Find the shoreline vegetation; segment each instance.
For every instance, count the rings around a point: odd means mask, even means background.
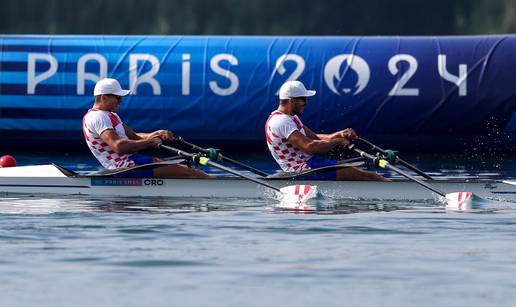
[[[223,0],[217,1],[195,0],[150,0],[146,1],[128,0],[91,0],[85,5],[84,1],[74,0],[63,1],[53,0],[44,1],[24,0],[3,2],[0,12],[0,34],[75,34],[170,35],[453,35],[502,34],[516,32],[516,2],[512,0],[435,0],[431,1],[397,0],[386,1],[378,0],[328,0],[316,2],[305,0]]]

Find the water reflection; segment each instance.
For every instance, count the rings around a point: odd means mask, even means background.
[[[388,212],[398,210],[413,210],[419,208],[439,208],[439,204],[431,202],[423,203],[362,201],[330,199],[320,199],[316,202],[301,205],[297,209],[281,207],[279,202],[268,199],[256,199],[234,198],[225,199],[207,198],[191,198],[187,199],[163,198],[119,198],[115,200],[107,198],[82,196],[70,197],[57,197],[47,196],[43,197],[25,196],[0,198],[0,214],[13,214],[40,215],[62,213],[137,213],[160,214],[180,214],[198,212],[227,211],[253,211],[281,213],[328,214],[350,214],[364,212]]]
[[[66,213],[88,214],[107,213],[182,214],[200,212],[227,211],[253,211],[267,213],[284,213],[329,215],[334,214],[351,214],[372,212],[415,211],[455,212],[459,211],[468,212],[496,212],[502,210],[515,211],[516,204],[492,201],[475,202],[475,206],[469,207],[465,210],[451,210],[442,203],[436,200],[406,201],[401,201],[341,199],[326,197],[319,198],[312,202],[301,204],[295,208],[282,206],[280,202],[271,199],[217,198],[125,198],[112,199],[105,197],[77,196],[69,197],[57,196],[46,196],[40,197],[30,196],[0,197],[0,214],[40,215]]]
[[[183,199],[167,198],[119,198],[115,200],[109,198],[81,196],[70,197],[50,196],[41,197],[29,196],[18,196],[16,197],[4,197],[0,198],[0,214],[32,214],[36,215],[41,214],[66,213],[94,213],[99,212],[122,213],[172,213],[177,214],[181,213],[202,212],[229,210],[248,210],[256,207],[260,209],[264,207],[263,203],[250,204],[244,200],[240,199],[240,203],[235,203],[235,200],[229,199],[224,199],[192,198],[187,200]]]

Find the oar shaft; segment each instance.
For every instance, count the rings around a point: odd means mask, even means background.
[[[392,165],[387,161],[386,160],[382,160],[382,164],[378,166],[389,169],[405,177],[438,194],[446,198],[446,194],[442,191],[416,178],[396,167]],[[367,153],[359,149],[355,148],[353,148],[354,151],[361,156],[370,160],[376,162],[378,158]]]
[[[208,159],[207,164],[207,165],[211,166],[240,177],[251,181],[276,191],[280,192],[280,189],[271,185],[264,181],[256,178],[254,178],[233,170],[232,169],[219,164]]]
[[[178,137],[176,140],[185,145],[195,150],[199,151],[203,153],[208,153],[208,150],[199,146],[188,142],[181,137]]]
[[[254,168],[236,160],[234,160],[223,155],[219,153],[222,159],[226,161],[242,168],[252,172],[258,175],[265,177],[266,177],[270,174],[268,174],[260,170]]]
[[[386,153],[385,150],[370,142],[369,141],[359,137],[358,140],[363,143],[369,146],[371,150],[378,151],[384,154]]]
[[[397,158],[397,162],[408,168],[424,178],[432,180],[433,178],[429,175],[424,172],[411,164],[398,157]],[[361,142],[371,147],[370,149],[381,153],[385,155],[388,153],[383,149],[372,143],[364,139],[360,138],[358,138]]]
[[[269,174],[238,161],[222,155],[223,154],[219,153],[218,154],[221,159],[247,170],[264,177],[267,177]],[[183,138],[179,137],[177,140],[187,146],[188,146],[193,149],[206,154],[210,152],[206,149],[194,144],[188,142],[183,139]]]
[[[206,161],[206,165],[213,167],[234,175],[248,180],[269,188],[278,192],[282,192],[279,189],[262,180],[246,175],[234,170],[207,159]],[[160,148],[167,150],[181,156],[190,158],[195,160],[196,155],[188,152],[182,151],[182,150],[165,145],[161,145]]]
[[[387,163],[386,167],[392,170],[393,171],[397,172],[401,175],[406,177],[421,185],[438,194],[444,197],[446,197],[446,193],[412,176],[406,173],[398,168],[394,166],[393,166],[387,162]]]

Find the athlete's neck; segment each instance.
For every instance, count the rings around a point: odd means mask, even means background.
[[[108,106],[106,106],[102,104],[95,103],[91,109],[93,110],[102,111],[109,111],[107,112],[118,113],[114,111]]]
[[[292,116],[294,116],[295,115],[292,110],[292,109],[287,106],[289,105],[282,105],[280,104],[277,110],[278,111],[285,114]]]

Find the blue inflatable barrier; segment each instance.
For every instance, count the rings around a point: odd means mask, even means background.
[[[511,150],[515,143],[516,120],[513,116],[516,106],[516,36],[412,37],[312,37],[204,36],[20,36],[1,35],[0,40],[0,133],[4,143],[32,146],[36,142],[82,147],[81,118],[93,104],[93,87],[98,78],[109,77],[118,79],[124,88],[131,89],[132,95],[125,98],[120,113],[123,120],[137,131],[148,131],[165,128],[192,141],[209,142],[223,148],[245,143],[265,148],[263,126],[268,116],[278,105],[277,91],[284,81],[299,79],[309,88],[318,92],[310,101],[301,120],[314,131],[327,132],[352,127],[361,135],[388,147],[407,150],[437,151],[471,149],[484,150]]]

